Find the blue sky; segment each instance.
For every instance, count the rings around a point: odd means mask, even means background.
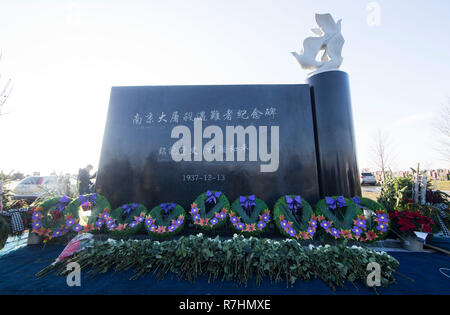
[[[13,78],[14,89],[6,108],[9,114],[0,117],[1,148],[0,169],[13,169],[28,172],[74,171],[88,163],[98,163],[111,85],[227,84],[289,84],[304,83],[307,72],[301,69],[289,52],[301,49],[303,39],[310,35],[310,29],[316,26],[313,14],[330,12],[337,19],[343,18],[343,34],[346,40],[342,69],[350,74],[359,168],[373,167],[370,151],[378,128],[389,134],[396,169],[406,169],[420,161],[425,168],[450,167],[435,151],[439,144],[433,126],[442,105],[450,95],[450,62],[449,57],[450,1],[376,1],[381,9],[379,26],[367,24],[369,1],[226,0],[166,1],[12,1],[2,0],[0,6],[0,47],[4,53],[0,68],[2,79]]]

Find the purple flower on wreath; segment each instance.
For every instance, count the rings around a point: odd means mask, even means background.
[[[73,231],[77,232],[81,231],[83,227],[79,224],[77,224],[73,227]]]
[[[323,228],[328,231],[331,226],[330,225],[327,221],[322,221],[321,226]]]
[[[42,218],[42,214],[39,212],[35,212],[33,215],[33,220],[40,220],[38,219]]]
[[[140,223],[144,221],[144,217],[140,216],[135,219],[137,223]]]
[[[151,218],[147,218],[145,221],[146,226],[150,226],[153,222],[153,219]]]
[[[356,221],[356,225],[361,228],[364,229],[366,228],[366,221],[361,219],[359,219]]]
[[[176,225],[179,226],[183,224],[183,219],[177,219],[176,221]]]
[[[114,220],[111,218],[107,220],[106,223],[106,224],[108,227],[114,223]]]
[[[52,233],[54,237],[58,237],[62,235],[60,234],[62,234],[60,230],[55,230],[57,231],[53,231],[53,233]]]
[[[240,230],[244,229],[245,226],[246,225],[241,222],[239,222],[236,227],[239,231]]]
[[[198,207],[195,207],[191,209],[191,213],[194,215],[198,213],[199,211]]]
[[[149,229],[152,233],[153,232],[157,230],[159,228],[157,226],[153,224],[153,225],[150,226]]]
[[[387,223],[386,225],[383,221],[382,223],[380,223],[377,227],[378,230],[382,232],[386,232],[387,230]]]
[[[378,214],[377,215],[377,219],[379,222],[383,222],[388,223],[389,221],[388,217],[387,216],[387,215],[380,213]]]
[[[340,235],[340,231],[334,228],[332,228],[331,233],[334,237],[338,238]]]
[[[287,231],[287,232],[291,237],[295,236],[296,232],[293,228],[289,228]]]
[[[72,218],[67,220],[66,219],[66,223],[67,227],[71,227],[74,223],[75,225],[75,220]]]
[[[266,214],[265,213],[262,217],[263,221],[268,222],[270,219],[270,215]]]
[[[360,236],[362,233],[362,231],[359,227],[355,226],[354,226],[352,230],[352,232],[358,236]]]
[[[313,236],[315,234],[315,230],[311,227],[310,226],[307,230],[307,233],[311,236]]]
[[[130,223],[129,227],[131,228],[135,228],[137,226],[137,222],[134,221]]]
[[[285,229],[289,227],[288,222],[285,220],[284,220],[281,222],[280,223],[283,229]]]
[[[238,222],[238,218],[235,216],[234,216],[230,218],[230,221],[234,224]]]
[[[337,208],[341,208],[345,206],[346,206],[345,198],[342,195],[335,199],[329,197],[325,197],[326,205],[327,203],[328,208],[332,210],[336,210]]]
[[[176,225],[172,225],[168,227],[168,231],[171,232],[175,231],[177,228],[177,226]]]
[[[313,228],[317,228],[317,221],[312,219],[311,219],[309,223],[309,226]]]
[[[217,224],[218,223],[218,219],[216,218],[214,218],[210,220],[211,225],[213,225],[213,226]]]
[[[101,227],[102,227],[104,222],[102,222],[104,221],[100,219],[96,221],[96,226]]]
[[[115,229],[117,226],[114,222],[113,224],[112,224],[108,226],[109,230],[111,230],[111,231]]]
[[[264,221],[260,221],[257,225],[258,228],[262,229],[266,227],[266,223]]]
[[[42,226],[41,221],[36,221],[32,223],[32,225],[33,229],[37,229],[41,227]]]
[[[218,214],[218,218],[221,219],[221,220],[226,218],[226,213],[225,212],[221,212]]]
[[[99,218],[103,220],[106,220],[109,216],[108,212],[104,212],[100,214]]]
[[[196,221],[200,220],[200,216],[201,215],[197,214],[193,216],[193,220]]]

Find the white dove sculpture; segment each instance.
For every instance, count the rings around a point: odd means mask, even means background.
[[[293,52],[292,53],[303,69],[316,70],[308,75],[310,76],[322,72],[332,70],[337,70],[343,62],[342,49],[345,41],[341,33],[341,19],[336,23],[330,14],[316,14],[315,19],[320,28],[311,29],[316,36],[306,38],[303,43],[303,48],[300,54]],[[320,51],[324,51],[320,61],[316,59]]]

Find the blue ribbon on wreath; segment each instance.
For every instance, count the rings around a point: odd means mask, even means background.
[[[330,209],[335,210],[338,208],[342,208],[342,207],[346,206],[345,198],[343,196],[339,196],[335,201],[334,199],[329,197],[325,197],[326,203]]]
[[[126,204],[121,207],[123,211],[121,217],[123,220],[130,215],[131,212],[135,210],[138,206],[138,204],[134,203],[132,204]]]
[[[85,206],[85,207],[89,206],[89,202],[90,203],[93,205],[97,204],[96,203],[97,195],[96,193],[93,194],[88,196],[82,195],[81,194],[78,198],[79,203],[80,201],[81,206]]]
[[[243,196],[240,196],[240,202],[241,208],[242,206],[249,215],[250,215],[251,209],[254,206],[256,206],[256,200],[255,195],[251,195],[247,197]]]
[[[212,193],[209,189],[206,193],[206,197],[209,198],[205,201],[210,204],[212,203],[216,204],[217,203],[217,199],[219,199],[222,193],[219,191],[214,192],[216,193]]]
[[[364,208],[361,203],[362,203],[362,202],[359,197],[356,196],[352,198],[352,200],[356,205],[362,209],[364,209]]]
[[[160,206],[163,211],[164,209],[165,214],[166,214],[177,206],[176,205],[175,203],[162,203]]]
[[[299,209],[300,209],[303,207],[301,198],[300,196],[296,196],[293,200],[289,195],[286,195],[286,199],[287,207],[290,209],[291,213],[292,213],[296,215]]]
[[[69,202],[69,200],[68,196],[64,195],[63,197],[59,199],[58,204],[56,204],[57,212],[60,213],[63,211]]]

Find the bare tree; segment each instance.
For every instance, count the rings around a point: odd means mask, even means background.
[[[4,114],[3,113],[3,109],[4,105],[10,94],[12,90],[12,88],[11,79],[8,79],[6,83],[5,83],[3,87],[0,86],[0,115]],[[0,52],[0,62],[1,60],[2,55]],[[1,80],[1,76],[0,74],[0,78]]]
[[[436,130],[439,132],[438,139],[440,145],[437,150],[441,155],[443,160],[450,161],[450,98],[448,98],[447,103],[443,105],[443,106],[436,124]]]
[[[372,158],[373,162],[376,166],[381,172],[383,181],[385,180],[386,173],[391,170],[393,159],[391,148],[389,135],[381,130],[378,130],[374,138],[374,143],[372,149]]]

